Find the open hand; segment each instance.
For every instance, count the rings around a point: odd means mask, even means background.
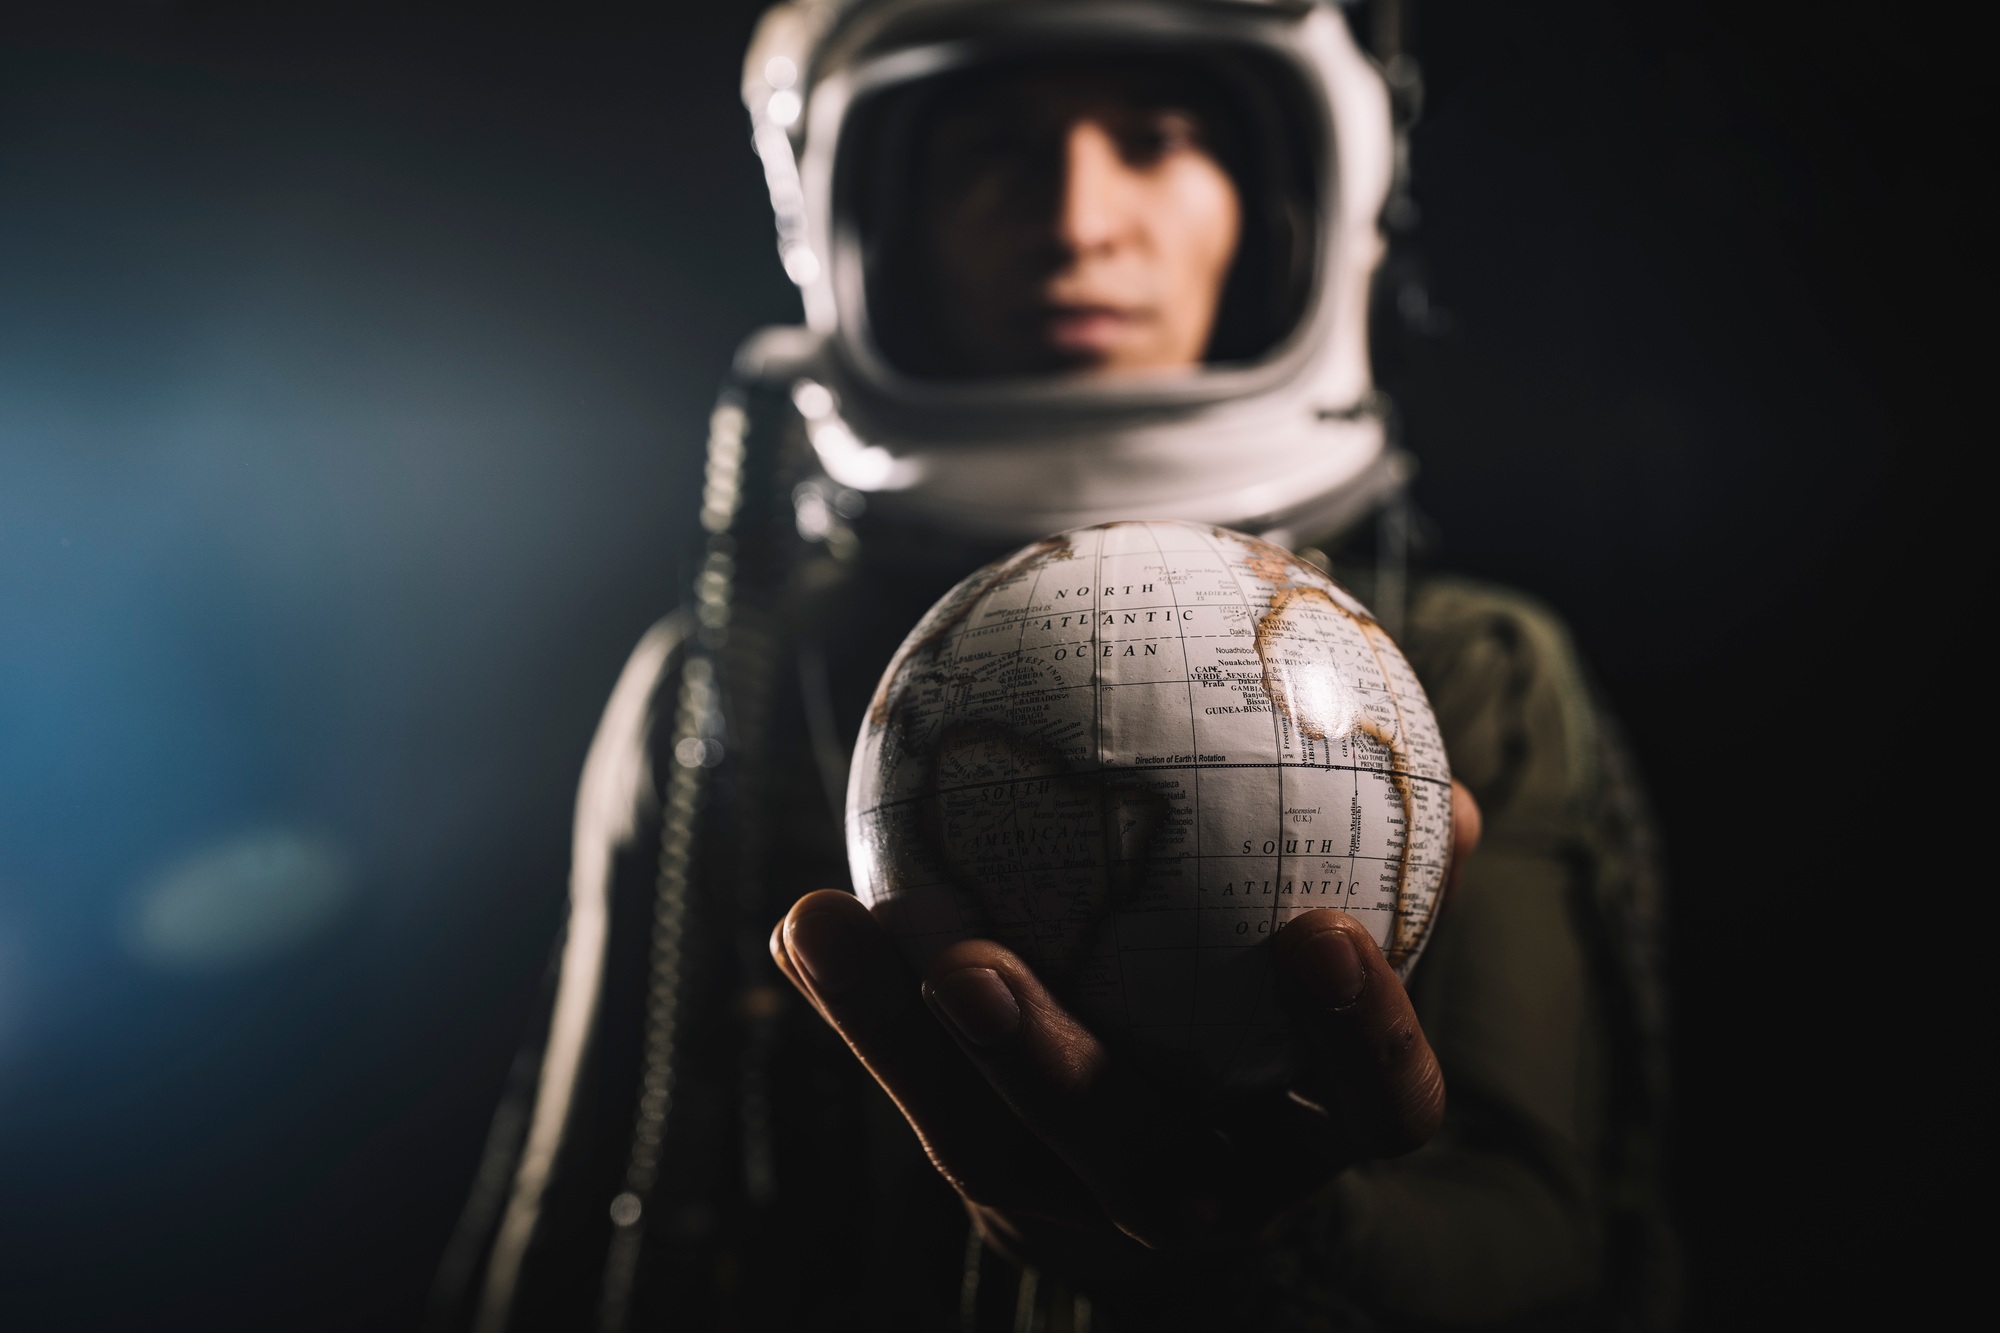
[[[960,1194],[986,1238],[1024,1260],[1065,1269],[1099,1289],[1154,1283],[1178,1250],[1253,1243],[1269,1226],[1354,1161],[1411,1151],[1436,1132],[1445,1104],[1444,1080],[1403,987],[1365,928],[1342,912],[1320,909],[1293,918],[1274,938],[1274,959],[1306,1059],[1291,1088],[1203,1106],[1154,1084],[1133,1061],[1108,1048],[1058,1001],[1018,956],[992,940],[963,940],[940,952],[918,985],[890,934],[852,894],[822,889],[799,900],[772,934],[771,949],[778,964],[900,1107],[938,1170]],[[1451,884],[1479,837],[1480,815],[1468,791],[1454,782]]]

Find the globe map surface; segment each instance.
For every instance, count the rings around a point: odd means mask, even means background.
[[[962,937],[993,938],[1015,950],[1098,1033],[1186,1085],[1211,1093],[1275,1086],[1295,1068],[1294,1043],[1272,969],[1271,937],[1291,915],[1334,906],[1361,920],[1405,976],[1426,943],[1450,845],[1450,774],[1430,705],[1402,654],[1357,598],[1285,549],[1227,530],[1179,522],[1129,522],[1082,529],[1035,543],[961,581],[910,633],[878,686],[856,748],[847,797],[846,828],[853,883],[920,971],[940,948]]]

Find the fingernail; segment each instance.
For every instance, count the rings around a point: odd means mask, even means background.
[[[1305,984],[1316,999],[1330,1007],[1343,1008],[1356,1002],[1366,984],[1367,974],[1347,927],[1336,926],[1318,932],[1299,943],[1296,951]]]
[[[1011,1037],[1020,1025],[1019,1003],[995,969],[974,967],[953,972],[929,986],[930,997],[938,1010],[967,1042],[975,1046],[990,1046]]]
[[[836,910],[808,911],[788,924],[783,937],[787,952],[805,975],[815,993],[824,999],[835,998],[856,986],[862,979],[863,967],[856,965],[855,932]]]

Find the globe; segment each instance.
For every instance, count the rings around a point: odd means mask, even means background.
[[[1272,938],[1288,918],[1319,907],[1337,908],[1362,921],[1405,977],[1425,946],[1445,873],[1450,836],[1450,775],[1433,712],[1406,659],[1363,604],[1327,575],[1278,546],[1229,530],[1182,522],[1125,522],[1080,529],[1034,543],[964,579],[929,611],[901,645],[875,691],[854,755],[844,817],[853,885],[919,970],[953,940],[988,937],[1012,948],[1092,1030],[1169,1080],[1208,1096],[1278,1087],[1295,1071],[1299,1052],[1273,966]]]

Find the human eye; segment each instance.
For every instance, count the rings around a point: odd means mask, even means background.
[[[1163,110],[1136,117],[1124,127],[1119,137],[1121,155],[1132,166],[1152,166],[1183,152],[1202,149],[1202,139],[1198,122],[1189,113],[1173,110]]]

